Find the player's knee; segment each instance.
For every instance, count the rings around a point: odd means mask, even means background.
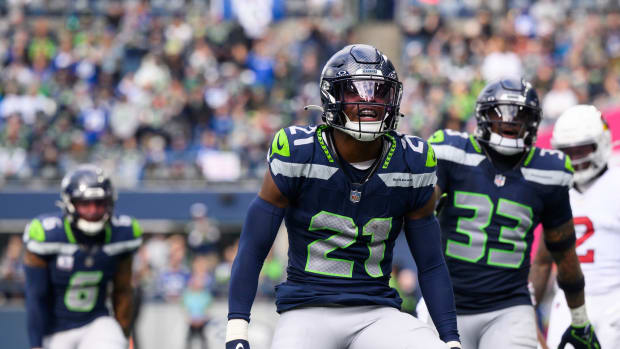
[[[109,316],[103,316],[98,318],[88,325],[88,329],[80,343],[79,349],[87,349],[85,348],[94,349],[104,348],[115,349],[125,349],[127,346],[127,340],[122,331],[121,327],[115,319]]]

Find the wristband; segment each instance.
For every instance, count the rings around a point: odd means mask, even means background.
[[[226,342],[234,340],[248,340],[248,327],[249,323],[243,319],[232,319],[228,321],[226,331]]]
[[[586,310],[586,308],[585,304],[582,305],[576,308],[571,308],[570,311],[572,319],[571,325],[575,327],[583,327],[589,322]]]

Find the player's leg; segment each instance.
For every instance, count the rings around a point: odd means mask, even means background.
[[[427,324],[410,315],[391,307],[380,307],[362,315],[372,321],[356,335],[352,339],[348,349],[374,349],[379,348],[402,349],[446,349],[447,345],[441,341],[433,329]]]
[[[463,349],[478,349],[479,342],[488,319],[486,312],[481,314],[459,315],[457,317],[457,324],[462,346]]]
[[[128,342],[124,335],[120,326],[114,318],[109,316],[103,316],[96,319],[86,326],[87,329],[80,341],[77,349],[126,349],[128,346]]]
[[[478,339],[480,338],[480,334],[485,322],[484,322],[483,317],[476,315],[457,315],[457,324],[460,338],[463,349],[477,349],[478,343]],[[437,335],[437,332],[431,318],[426,305],[423,299],[421,299],[416,307],[416,311],[418,315],[418,319],[423,322],[428,324]]]
[[[550,309],[549,322],[547,333],[547,343],[550,348],[557,348],[561,340],[562,335],[571,324],[571,317],[569,309],[565,299],[565,296],[562,290],[558,289],[552,301]]]
[[[83,336],[86,330],[84,326],[79,328],[73,329],[59,332],[46,336],[43,341],[43,349],[57,349],[76,348],[80,340]]]
[[[528,305],[519,305],[484,314],[487,316],[486,326],[483,330],[479,343],[478,349],[537,349],[537,343],[536,320],[533,307]]]
[[[344,347],[344,339],[346,338],[347,332],[351,330],[344,317],[349,309],[348,307],[308,307],[286,311],[281,314],[275,329],[272,341],[271,349],[314,349],[318,348],[329,349],[339,349]]]

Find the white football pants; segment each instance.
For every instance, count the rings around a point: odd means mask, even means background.
[[[43,343],[43,349],[126,349],[128,346],[128,342],[124,335],[120,326],[116,320],[110,316],[103,316],[97,318],[90,323],[81,327],[55,333],[45,337]]]
[[[536,321],[534,309],[531,305],[519,305],[485,313],[466,315],[457,315],[457,323],[462,346],[462,349],[537,349],[537,342]],[[424,301],[421,299],[416,308],[417,314],[419,319],[434,326],[431,319]]]
[[[410,315],[391,307],[374,306],[330,307],[310,307],[295,309],[282,313],[276,327],[272,343],[271,349],[376,349],[380,348],[399,349],[447,349],[448,347],[429,326]]]

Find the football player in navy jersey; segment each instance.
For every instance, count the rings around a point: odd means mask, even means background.
[[[459,331],[464,349],[536,348],[537,343],[535,315],[527,285],[534,226],[542,223],[544,230],[544,241],[558,266],[558,284],[565,292],[568,303],[573,312],[573,325],[566,331],[574,331],[576,335],[572,344],[577,348],[597,348],[596,336],[576,325],[588,322],[584,306],[584,280],[575,251],[575,236],[568,194],[573,172],[569,158],[559,151],[534,147],[538,125],[541,120],[541,111],[537,94],[529,82],[523,80],[503,79],[486,85],[478,97],[476,105],[477,130],[474,135],[448,130],[437,131],[429,140],[435,150],[438,160],[436,197],[443,195],[438,215],[441,226],[443,247],[454,288]],[[421,302],[420,313],[425,313]]]
[[[280,130],[275,136],[267,157],[269,166],[257,197],[249,207],[231,277],[226,349],[248,349],[248,324],[259,272],[283,219],[288,232],[289,258],[286,281],[276,287],[276,304],[280,317],[272,341],[272,349],[296,348],[349,349],[405,348],[435,349],[460,348],[451,284],[441,251],[439,225],[433,213],[435,204],[434,192],[436,160],[432,148],[420,138],[396,133],[402,88],[392,63],[374,47],[366,45],[350,45],[335,53],[326,64],[319,79],[324,125],[303,127],[294,126]],[[418,265],[421,288],[428,301],[430,312],[437,326],[440,339],[428,325],[399,310],[401,302],[396,290],[388,287],[394,243],[403,226],[411,251]]]
[[[114,216],[113,210],[116,196],[112,183],[100,168],[93,165],[81,165],[62,179],[61,204],[63,213],[41,215],[31,221],[24,232],[25,253],[27,325],[31,348],[67,348],[80,349],[84,348],[119,349],[127,347],[132,307],[131,276],[132,272],[132,254],[141,245],[142,233],[136,220],[124,215]],[[112,284],[111,303],[113,307],[113,317],[106,305],[108,297],[108,283]]]

